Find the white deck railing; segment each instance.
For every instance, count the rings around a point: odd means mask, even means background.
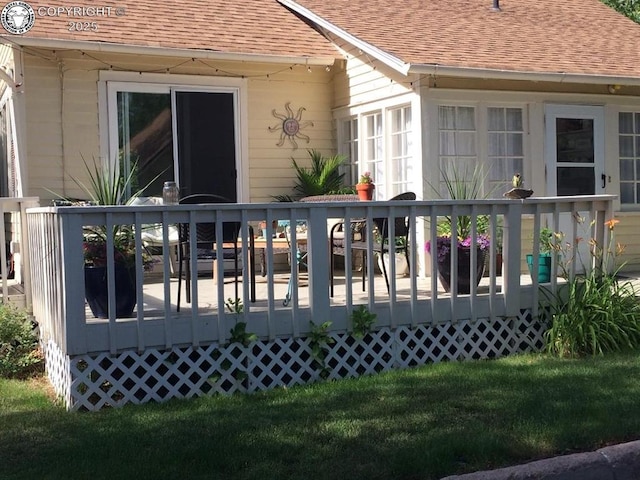
[[[460,319],[515,317],[524,309],[537,309],[538,299],[537,278],[527,282],[523,269],[524,248],[535,250],[541,225],[547,223],[555,232],[561,229],[564,216],[585,212],[594,222],[593,235],[603,240],[606,219],[611,218],[613,197],[605,195],[512,200],[373,202],[240,204],[116,207],[51,207],[30,209],[27,215],[31,248],[31,270],[33,281],[33,310],[45,340],[52,340],[68,355],[103,352],[115,353],[126,349],[169,348],[176,346],[196,346],[228,341],[230,331],[237,321],[247,322],[247,330],[264,339],[304,336],[310,329],[310,320],[317,324],[330,320],[332,331],[352,331],[351,314],[359,303],[377,314],[376,327],[414,326]],[[250,226],[264,220],[271,226],[273,220],[306,221],[308,226],[306,234],[308,277],[303,288],[293,288],[291,303],[284,307],[282,279],[275,272],[274,240],[268,235],[265,251],[266,275],[253,303],[252,265],[255,260],[249,248],[242,249],[243,272],[239,293],[244,311],[235,315],[224,308],[225,302],[234,295],[231,284],[198,278],[197,258],[192,259],[192,302],[176,312],[177,277],[173,276],[169,256],[165,255],[152,276],[143,273],[141,260],[137,261],[137,308],[133,318],[115,318],[115,295],[110,295],[110,316],[106,320],[94,319],[85,304],[83,244],[83,226],[104,225],[109,232],[113,225],[129,224],[139,233],[149,224],[174,225],[187,222],[193,228],[199,222],[241,222],[241,244],[249,246]],[[329,256],[327,219],[363,219],[371,225],[373,218],[409,217],[410,225],[410,265],[422,267],[421,275],[414,274],[405,279],[396,279],[395,262],[390,262],[390,290],[388,294],[383,277],[374,272],[374,255],[367,255],[368,268],[366,293],[361,292],[359,275],[347,267],[335,297],[329,297]],[[491,244],[486,280],[477,289],[473,281],[470,294],[444,293],[439,285],[436,265],[424,251],[424,241],[436,242],[436,231],[428,227],[447,217],[455,218],[461,215],[489,215]],[[503,274],[497,277],[498,230],[502,228]],[[290,270],[294,285],[302,284],[302,275],[294,263]],[[351,265],[354,258],[347,239],[345,265]],[[217,278],[224,278],[224,263],[217,262]],[[292,229],[290,242],[295,246],[301,234]],[[165,232],[164,250],[169,251],[169,237]],[[577,236],[575,225],[565,234]],[[137,234],[137,248],[142,251],[141,236]],[[108,265],[109,278],[113,278],[114,266]],[[224,247],[220,239],[215,247],[219,251]],[[556,288],[555,277],[548,288]]]
[[[0,294],[2,302],[11,302],[30,311],[32,298],[31,291],[30,264],[30,250],[26,228],[26,209],[39,206],[38,198],[28,197],[30,198],[0,198],[0,216],[3,220],[4,225],[0,230],[0,274],[2,278],[0,284]]]

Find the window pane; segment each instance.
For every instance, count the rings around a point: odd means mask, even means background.
[[[391,112],[391,126],[392,132],[398,132],[403,130],[402,119],[402,112],[400,109],[396,109]]]
[[[634,131],[636,134],[640,134],[640,113],[636,113],[635,116],[635,126]]]
[[[507,135],[507,155],[512,156],[523,156],[523,139],[522,134],[517,134],[511,133]]]
[[[505,134],[501,133],[488,133],[488,152],[489,156],[505,156]]]
[[[475,143],[475,132],[456,132],[456,154],[463,156],[473,156],[476,154]]]
[[[640,159],[636,159],[636,174],[635,178],[636,180],[640,180]]]
[[[634,167],[634,160],[628,159],[620,159],[620,176],[621,180],[635,180]]]
[[[595,180],[593,167],[557,167],[557,196],[582,195],[593,195],[595,192]]]
[[[489,131],[504,131],[505,129],[504,114],[504,110],[501,108],[488,108],[488,115]]]
[[[627,204],[631,204],[635,203],[634,194],[634,183],[621,183],[620,187],[621,197],[621,203]]]
[[[625,133],[627,134],[634,133],[633,124],[633,113],[627,112],[619,112],[619,133]]]
[[[133,192],[148,185],[154,178],[158,177],[144,192],[144,196],[161,196],[164,181],[173,179],[174,170],[173,153],[173,136],[171,118],[171,103],[169,94],[134,93],[130,92],[117,92],[118,118],[118,134],[120,158],[127,172],[136,163],[137,171],[134,176],[134,184],[132,188]]]
[[[475,130],[475,109],[472,107],[458,107],[458,115],[456,119],[456,129],[461,130]]]
[[[447,106],[439,106],[439,129],[452,130],[455,128],[455,107]]]
[[[631,136],[619,136],[619,148],[620,152],[619,153],[621,157],[634,157],[634,138]]]
[[[523,132],[522,110],[521,108],[507,108],[506,111],[506,130],[511,131]]]
[[[455,155],[455,132],[444,132],[440,131],[440,155]]]

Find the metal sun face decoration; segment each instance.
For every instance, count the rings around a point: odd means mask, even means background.
[[[273,133],[274,132],[280,131],[280,137],[279,142],[275,145],[280,146],[284,145],[285,140],[288,139],[296,150],[298,147],[296,138],[304,140],[309,144],[310,137],[301,133],[302,129],[308,126],[313,126],[313,122],[309,121],[301,122],[302,112],[305,111],[305,107],[300,107],[296,114],[290,107],[290,102],[285,103],[286,114],[277,113],[275,109],[272,110],[272,115],[282,121],[280,123],[272,127],[268,127],[268,130]]]

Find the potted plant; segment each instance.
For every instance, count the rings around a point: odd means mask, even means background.
[[[539,248],[537,273],[538,283],[548,283],[551,279],[551,272],[552,256],[553,252],[557,251],[557,247],[554,238],[561,234],[555,234],[552,230],[547,227],[543,227],[540,231],[539,238]],[[534,268],[534,254],[527,254],[526,256],[528,268],[533,279],[535,269]]]
[[[476,229],[475,246],[472,239],[473,219],[468,215],[458,215],[456,219],[457,261],[457,293],[467,294],[471,291],[471,257],[472,248],[476,248],[476,270],[473,277],[478,285],[484,273],[487,256],[491,244],[491,240],[488,234],[489,226],[489,218],[485,215],[478,216],[476,220]],[[477,166],[469,176],[466,170],[463,174],[454,169],[450,172],[443,169],[441,174],[448,197],[454,200],[469,200],[481,198],[488,198],[491,193],[483,194],[483,186],[486,175]],[[439,279],[445,291],[450,293],[451,287],[451,256],[453,228],[453,219],[447,215],[444,220],[438,223],[436,245],[435,250],[430,241],[426,242],[425,248],[437,265]],[[433,190],[439,195],[440,191],[432,186]]]
[[[360,177],[358,184],[356,184],[356,190],[358,194],[360,200],[373,200],[373,193],[375,188],[375,184],[373,183],[373,179],[370,172],[364,172]]]
[[[135,237],[133,225],[115,225],[110,232],[105,225],[84,227],[83,240],[83,250],[85,265],[85,297],[94,316],[98,318],[108,318],[108,298],[107,240],[110,235],[113,239],[114,273],[115,277],[116,317],[131,317],[136,304],[136,277],[135,264],[136,258]],[[85,184],[73,176],[69,177],[89,196],[88,205],[126,205],[142,194],[146,187],[130,194],[136,168],[135,162],[128,175],[122,174],[119,168],[108,165],[98,165],[95,160],[91,166],[83,159],[89,178],[89,183]],[[150,270],[153,264],[152,256],[143,247],[142,254],[142,262],[145,270]]]
[[[316,150],[308,150],[311,162],[311,168],[306,168],[301,166],[292,158],[292,165],[296,174],[296,183],[293,188],[295,195],[275,195],[275,200],[282,202],[291,202],[298,199],[311,196],[334,194],[354,194],[353,187],[344,186],[344,178],[345,174],[340,172],[340,168],[345,161],[346,157],[342,155],[337,155],[326,157]]]

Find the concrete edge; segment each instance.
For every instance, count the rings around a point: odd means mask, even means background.
[[[636,480],[640,479],[640,440],[607,447],[592,452],[572,454],[532,462],[500,469],[444,477],[440,480]]]

